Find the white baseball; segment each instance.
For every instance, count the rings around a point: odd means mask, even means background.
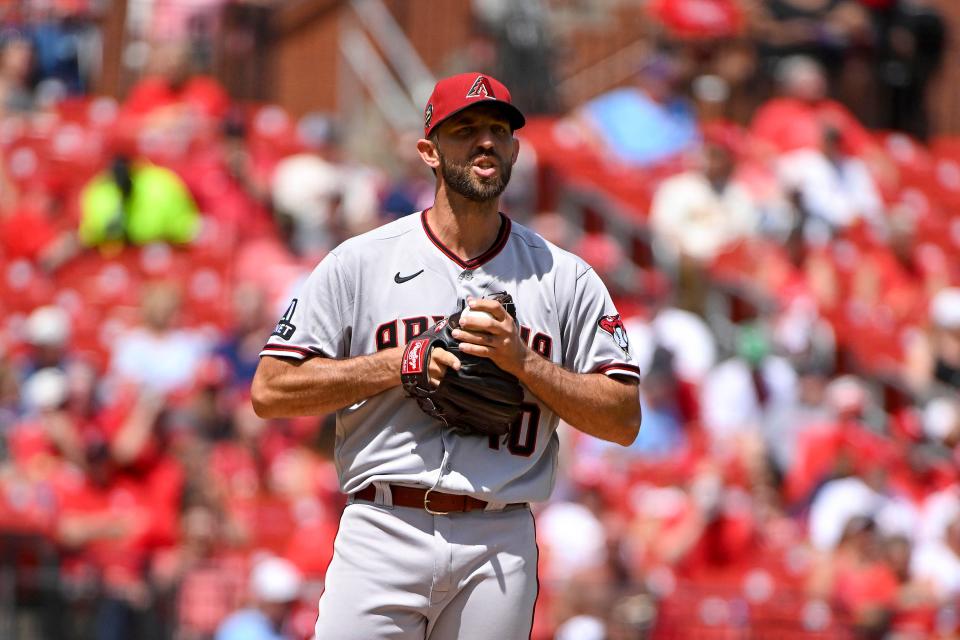
[[[468,307],[463,310],[461,314],[461,320],[468,317],[472,317],[477,318],[486,317],[492,320],[495,320],[494,316],[490,313],[482,310],[475,310]]]

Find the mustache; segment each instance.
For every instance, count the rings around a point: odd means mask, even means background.
[[[476,152],[470,159],[468,163],[472,163],[477,160],[482,159],[495,159],[498,163],[503,164],[503,160],[500,155],[496,152],[491,150],[484,150]]]

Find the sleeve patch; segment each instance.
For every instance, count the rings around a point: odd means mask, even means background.
[[[629,357],[629,343],[626,330],[619,314],[614,315],[605,315],[600,318],[597,323],[599,328],[610,336],[627,357]]]
[[[294,298],[288,307],[283,316],[278,322],[274,331],[271,335],[277,336],[284,340],[290,340],[296,330],[296,326],[291,322],[298,303],[298,299]]]

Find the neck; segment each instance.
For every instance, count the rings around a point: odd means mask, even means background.
[[[463,259],[468,260],[480,255],[494,244],[500,229],[501,221],[499,214],[499,197],[482,203],[469,200],[450,190],[441,182],[437,191],[434,206],[429,210],[428,221],[431,229],[444,245]]]

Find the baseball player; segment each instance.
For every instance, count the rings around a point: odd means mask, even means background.
[[[621,320],[601,280],[588,264],[499,213],[498,203],[519,152],[513,132],[525,123],[504,85],[488,75],[473,72],[439,80],[424,112],[424,136],[416,145],[421,159],[436,175],[435,205],[342,243],[320,262],[290,305],[264,347],[252,389],[254,407],[262,418],[337,413],[335,456],[342,489],[348,495],[320,603],[315,635],[322,640],[512,639],[529,637],[538,588],[535,531],[529,502],[547,500],[556,476],[559,418],[587,434],[625,445],[633,441],[640,427],[639,376]],[[466,433],[404,391],[400,377],[421,366],[438,394],[473,361],[486,359],[522,389],[514,418],[503,435]],[[422,348],[422,336],[453,328],[457,348]],[[509,314],[498,294],[505,291],[514,303]],[[485,375],[459,387],[484,386]],[[466,301],[467,313],[450,316]]]

